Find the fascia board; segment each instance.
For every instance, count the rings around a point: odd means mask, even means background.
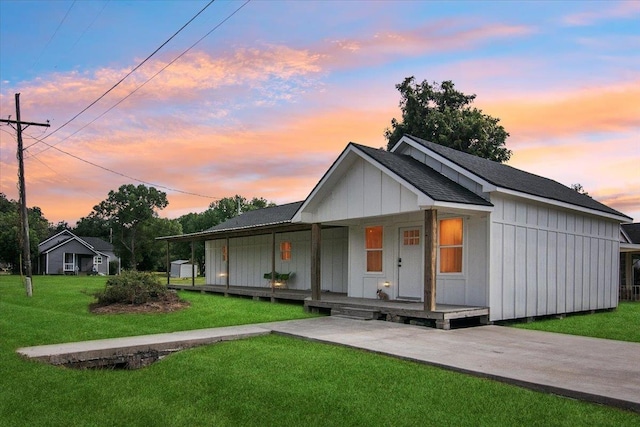
[[[66,234],[70,236],[70,238],[76,237],[75,235],[68,230],[63,230],[39,243],[38,247],[45,244],[51,240],[58,237],[63,234]]]
[[[98,253],[93,247],[83,240],[72,234],[71,234],[73,237],[60,243],[60,244],[53,247],[44,252],[44,253],[48,253],[65,245],[70,242],[74,240],[78,242],[94,253]]]
[[[307,222],[302,220],[302,214],[304,211],[322,191],[327,184],[346,159],[353,153],[356,155],[360,156],[359,152],[351,142],[343,151],[319,181],[293,216],[291,220],[292,223]]]
[[[620,252],[626,253],[629,252],[640,252],[640,244],[620,243]]]
[[[438,208],[448,209],[463,210],[469,211],[469,210],[481,212],[493,212],[494,208],[493,206],[489,206],[472,204],[468,204],[449,202],[441,202],[437,201],[431,206]],[[421,206],[422,209],[432,207],[430,206]]]
[[[622,223],[627,223],[630,219],[629,217],[617,215],[593,209],[582,207],[577,205],[556,200],[513,190],[497,187],[496,192],[527,199],[563,208],[571,210],[574,210],[592,215],[603,217],[619,221]]]

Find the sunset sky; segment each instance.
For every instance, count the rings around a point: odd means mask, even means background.
[[[168,193],[169,206],[159,214],[172,219],[189,212],[203,212],[213,200],[238,194],[283,203],[303,200],[349,141],[379,148],[386,145],[383,133],[393,117],[400,118],[398,84],[407,76],[432,82],[452,79],[458,90],[477,96],[474,106],[499,119],[510,135],[506,145],[514,153],[509,165],[571,185],[579,182],[592,197],[640,221],[640,1],[455,2],[309,1],[216,1],[105,97],[73,119],[142,62],[207,5],[208,1],[0,1],[0,118],[15,117],[14,93],[20,93],[22,121],[51,122],[51,128],[29,127],[24,134],[28,206],[39,206],[49,222],[67,221],[71,226],[121,185],[144,182]],[[0,192],[18,200],[15,130],[3,124],[0,128]]]

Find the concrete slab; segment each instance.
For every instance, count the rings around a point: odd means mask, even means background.
[[[99,366],[113,363],[129,356],[151,354],[162,355],[188,348],[197,346],[267,334],[271,333],[270,329],[254,325],[242,325],[229,327],[205,329],[139,336],[38,346],[17,349],[18,353],[26,357],[57,365]],[[98,363],[102,359],[106,363]]]
[[[105,354],[119,354],[131,350],[185,348],[227,340],[274,333],[356,348],[498,380],[541,391],[632,410],[640,413],[640,344],[494,326],[485,326],[447,331],[382,321],[366,321],[335,317],[319,318],[189,331],[133,337],[52,345],[18,349],[19,353],[27,357],[50,361],[98,357]]]

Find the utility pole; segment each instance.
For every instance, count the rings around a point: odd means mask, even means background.
[[[41,123],[25,122],[21,121],[19,98],[20,94],[16,92],[15,96],[16,112],[16,120],[5,119],[0,119],[0,123],[16,124],[15,128],[17,133],[17,157],[19,166],[19,170],[18,174],[19,178],[20,209],[22,228],[22,236],[23,242],[22,255],[24,266],[26,292],[28,297],[32,297],[32,270],[30,254],[29,228],[28,221],[28,213],[26,201],[26,190],[24,172],[23,146],[22,135],[23,125],[25,125],[25,130],[28,125],[50,127],[49,123]]]

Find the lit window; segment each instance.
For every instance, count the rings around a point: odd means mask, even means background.
[[[365,240],[367,272],[382,272],[383,249],[383,226],[374,226],[372,227],[366,227],[365,232]]]
[[[221,249],[222,251],[222,258],[223,262],[226,262],[228,259],[228,253],[227,246],[225,245],[223,245]]]
[[[288,241],[284,241],[280,243],[280,248],[281,260],[284,261],[290,261],[291,259],[291,242]]]
[[[418,229],[413,229],[411,230],[405,230],[403,233],[403,242],[404,246],[409,246],[420,245],[420,230]]]
[[[440,273],[462,273],[463,243],[463,222],[461,218],[455,218],[453,219],[444,219],[440,221],[439,239]]]

